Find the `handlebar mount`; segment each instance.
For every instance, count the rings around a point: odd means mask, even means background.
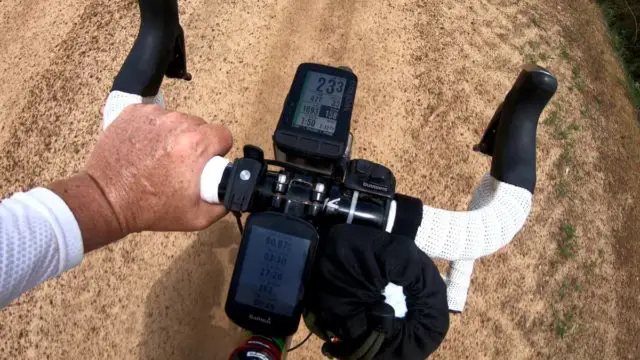
[[[264,160],[261,148],[249,145],[244,147],[244,156],[227,165],[223,171],[218,189],[218,197],[227,209],[236,212],[248,212],[275,211],[301,218],[316,225],[325,224],[347,223],[360,224],[385,229],[391,226],[389,214],[395,194],[395,178],[391,171],[382,165],[365,160],[348,160],[342,181],[338,181],[334,178],[302,169],[292,164],[276,161]],[[269,166],[278,167],[280,170],[269,170]]]

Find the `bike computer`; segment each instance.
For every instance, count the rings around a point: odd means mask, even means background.
[[[349,70],[316,64],[305,63],[299,66],[286,99],[280,119],[274,137],[276,148],[290,156],[308,157],[318,160],[330,162],[335,162],[343,156],[348,147],[351,118],[357,85],[357,77]]]
[[[252,332],[268,336],[288,336],[294,334],[297,329],[302,311],[302,300],[306,282],[309,277],[318,240],[318,234],[313,226],[304,220],[279,213],[269,212],[251,214],[246,223],[245,229],[237,257],[225,307],[226,313],[234,323]]]

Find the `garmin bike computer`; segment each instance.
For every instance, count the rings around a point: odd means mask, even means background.
[[[288,336],[294,333],[297,329],[302,311],[302,299],[306,281],[309,277],[318,240],[318,234],[311,224],[301,219],[274,212],[262,212],[249,215],[237,257],[225,307],[226,313],[234,323],[252,332],[268,336]]]
[[[280,119],[274,137],[276,148],[290,156],[306,157],[327,162],[335,162],[343,156],[348,147],[351,118],[357,85],[357,77],[349,70],[322,65],[305,63],[299,66],[286,99]]]

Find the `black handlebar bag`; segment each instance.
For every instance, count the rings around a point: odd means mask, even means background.
[[[436,350],[446,335],[449,325],[449,315],[446,294],[446,287],[433,261],[417,247],[412,239],[404,236],[390,234],[373,228],[355,225],[339,225],[332,228],[323,242],[321,253],[316,260],[315,272],[305,297],[305,322],[314,333],[326,341],[322,351],[328,356],[340,359],[424,359]],[[390,282],[402,287],[406,298],[407,312],[403,318],[395,317],[393,308],[384,302],[383,290]]]

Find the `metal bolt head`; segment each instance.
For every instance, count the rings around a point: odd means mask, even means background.
[[[316,183],[314,191],[320,193],[324,193],[325,189],[325,185],[322,183]]]
[[[280,183],[285,183],[287,182],[287,178],[286,174],[279,174],[278,177],[277,182]]]
[[[241,180],[246,181],[250,179],[251,178],[251,174],[250,171],[246,170],[242,170],[240,174],[240,178]]]

